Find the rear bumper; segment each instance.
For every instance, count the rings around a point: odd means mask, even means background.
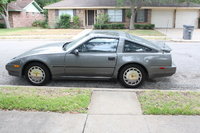
[[[171,76],[176,73],[176,66],[174,64],[171,66],[155,66],[151,67],[151,69],[149,73],[149,78],[153,78],[164,77]]]

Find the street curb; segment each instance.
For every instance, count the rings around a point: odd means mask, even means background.
[[[171,39],[172,42],[178,42],[182,43],[180,42],[189,43],[200,43],[200,40],[190,40],[176,39]]]
[[[0,41],[54,41],[61,42],[65,42],[70,41],[75,39],[73,38],[71,39],[0,39]],[[146,38],[148,40],[157,41],[168,42],[183,43],[200,43],[200,40],[175,40],[171,39],[171,40],[158,39]],[[83,34],[77,36],[80,37],[81,36],[85,34]],[[84,33],[86,34],[88,33]]]
[[[75,88],[82,89],[86,89],[94,91],[109,91],[124,92],[135,92],[150,91],[159,91],[174,92],[195,92],[200,91],[200,89],[191,89],[193,90],[187,89],[183,89],[185,90],[178,88],[171,88],[171,90],[167,89],[169,90],[163,89],[144,89],[140,88],[134,89],[135,88],[130,89],[124,88],[94,88],[90,87],[92,88],[84,87],[63,87],[57,86],[59,87],[53,86],[27,86],[19,85],[21,86],[15,85],[0,85],[0,87],[20,87],[35,88],[44,88],[49,89],[47,88],[54,89],[58,88],[71,89],[77,89]]]

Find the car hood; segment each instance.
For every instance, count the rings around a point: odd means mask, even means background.
[[[51,43],[53,44],[42,45],[44,46],[37,47],[26,52],[14,58],[14,59],[17,58],[23,58],[23,57],[35,55],[48,54],[63,52],[63,48],[62,48],[64,44],[65,43]]]

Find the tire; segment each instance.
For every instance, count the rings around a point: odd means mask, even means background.
[[[24,73],[26,80],[32,84],[32,85],[41,86],[46,84],[50,81],[51,75],[49,70],[44,64],[37,62],[33,62],[35,63],[31,63],[26,66]]]
[[[128,65],[124,67],[123,67],[119,73],[119,80],[122,85],[127,88],[136,88],[140,86],[145,80],[147,76],[146,76],[147,74],[145,70],[139,65],[133,64],[129,65]]]

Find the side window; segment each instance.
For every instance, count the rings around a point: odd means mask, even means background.
[[[127,41],[125,41],[124,48],[124,52],[151,52],[152,50],[152,49],[147,47],[133,42]]]
[[[93,39],[92,39],[86,42],[79,47],[78,48],[79,52],[87,53],[90,52],[111,52],[113,53],[117,51],[118,39],[104,38],[95,38]]]

